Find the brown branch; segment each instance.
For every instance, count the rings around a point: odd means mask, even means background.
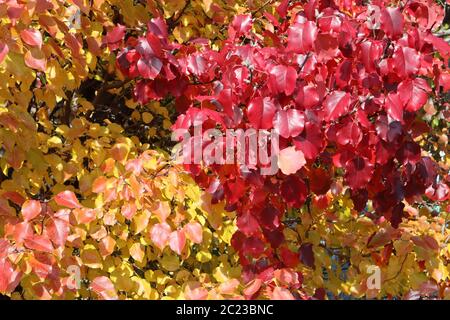
[[[405,263],[408,256],[409,255],[405,255],[405,258],[403,260],[399,270],[397,272],[393,277],[389,278],[384,281],[385,282],[391,281],[397,278],[400,274],[403,268],[404,264]]]
[[[252,11],[251,12],[252,16],[253,15],[259,12],[265,8],[265,7],[273,2],[273,0],[269,0],[267,1],[260,7]]]
[[[183,15],[189,5],[190,5],[191,1],[192,0],[187,0],[184,6],[179,12],[176,17],[177,18],[173,18],[176,16],[171,17],[169,22],[168,23],[169,30],[172,31],[176,26],[180,19]]]

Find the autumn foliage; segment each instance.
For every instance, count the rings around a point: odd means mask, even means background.
[[[194,0],[116,1],[0,0],[0,294],[16,299],[231,299],[450,298],[450,155],[448,147],[450,78],[449,68],[450,46],[445,38],[448,22],[447,4],[430,0],[396,1],[250,1]],[[261,175],[262,161],[247,169],[237,164],[179,164],[171,153],[176,143],[188,143],[203,151],[212,141],[172,141],[170,133],[181,129],[191,132],[199,121],[203,129],[272,129],[280,137],[278,149],[272,152],[280,170],[272,175]],[[368,288],[369,270],[375,266],[381,271],[381,289]],[[71,271],[79,272],[78,282]]]

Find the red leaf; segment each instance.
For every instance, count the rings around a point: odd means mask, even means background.
[[[279,110],[273,120],[273,125],[276,132],[284,138],[295,137],[302,133],[304,126],[304,113],[296,109],[290,109],[286,110]]]
[[[106,34],[106,42],[109,44],[113,44],[117,42],[119,42],[124,39],[126,30],[126,27],[122,25],[119,24],[113,28]]]
[[[158,18],[153,18],[148,24],[148,32],[150,32],[154,34],[158,37],[162,39],[164,39],[168,37],[168,33],[167,26],[165,20],[161,17],[156,17]]]
[[[270,81],[270,85],[273,91],[276,93],[284,92],[286,95],[290,95],[294,92],[296,84],[297,77],[297,73],[295,69],[290,66],[279,65],[271,68],[270,73],[271,77]]]
[[[372,72],[376,71],[377,63],[381,59],[383,52],[383,45],[381,41],[373,41],[369,40],[363,42],[360,47],[361,49],[361,59],[367,72]]]
[[[263,241],[258,238],[254,236],[246,238],[245,238],[242,245],[242,250],[244,254],[247,254],[255,258],[259,257],[264,251],[264,245]]]
[[[331,170],[327,170],[323,168],[313,168],[315,167],[311,168],[309,174],[308,173],[309,178],[311,191],[318,195],[323,195],[327,193],[331,186],[332,182],[332,174]]]
[[[431,89],[425,79],[417,78],[413,80],[408,79],[401,82],[397,89],[400,98],[407,111],[413,112],[417,111],[424,106],[428,99],[428,96],[431,91]]]
[[[188,64],[187,65],[189,71],[193,74],[197,76],[200,76],[206,72],[207,72],[207,61],[202,55],[198,54],[192,54],[194,55],[190,55],[187,59]]]
[[[255,97],[250,103],[247,110],[247,116],[250,122],[255,129],[268,129],[272,128],[272,122],[276,109],[274,104],[271,98],[267,97],[264,98],[260,97]]]
[[[266,206],[258,216],[258,219],[262,227],[267,230],[273,230],[277,229],[280,225],[280,212],[275,207],[268,205],[270,206]]]
[[[374,168],[373,164],[370,163],[369,160],[363,157],[357,157],[347,162],[345,169],[346,171],[345,175],[345,179],[348,185],[353,189],[358,189],[366,187],[370,180],[371,180]]]
[[[294,175],[290,175],[287,179],[285,179],[281,185],[280,190],[281,195],[285,202],[290,206],[295,208],[299,208],[305,203],[308,192],[307,187],[303,180]]]
[[[304,132],[300,135],[294,138],[294,144],[298,150],[301,150],[304,154],[305,158],[310,160],[315,159],[322,150],[324,146],[324,138],[322,132],[319,127],[319,126],[310,122],[306,122]]]
[[[395,71],[397,71],[399,76],[403,77],[412,75],[416,74],[419,69],[420,65],[420,57],[416,50],[412,48],[400,46],[396,48],[392,57],[393,58]]]
[[[150,57],[147,59],[141,58],[137,63],[137,65],[140,75],[144,78],[153,80],[154,79],[158,76],[162,68],[162,61],[155,57]]]
[[[311,21],[308,21],[304,23],[297,23],[290,27],[288,33],[288,38],[287,42],[288,42],[287,50],[292,51],[296,53],[307,53],[313,49],[313,45],[317,37],[318,32],[317,27],[315,23]]]
[[[403,104],[400,97],[398,93],[394,92],[390,92],[386,98],[385,105],[384,104],[385,109],[389,116],[395,120],[402,122],[403,120]]]
[[[362,133],[360,129],[358,124],[354,120],[346,124],[339,130],[338,130],[336,134],[337,142],[342,145],[347,145],[349,144],[355,147],[358,145],[362,138]]]
[[[334,91],[328,96],[324,102],[325,110],[325,117],[326,121],[334,121],[336,120],[345,113],[349,111],[349,107],[351,98],[349,93],[341,91]]]
[[[33,29],[25,29],[27,30],[23,30],[19,33],[23,41],[27,44],[31,46],[35,46],[41,48],[43,40],[42,41],[42,36],[39,30]]]
[[[399,8],[387,7],[389,8],[384,8],[381,12],[381,26],[384,32],[389,36],[393,38],[397,38],[403,34],[403,16]]]
[[[281,259],[284,265],[288,267],[292,267],[293,268],[297,266],[299,262],[299,255],[286,248],[281,248],[280,253]]]
[[[296,102],[299,107],[306,109],[310,109],[318,105],[318,104],[320,100],[319,93],[316,87],[312,85],[306,85],[299,88],[297,95],[295,99]]]
[[[259,291],[263,282],[261,279],[254,279],[246,284],[245,288],[243,290],[244,295],[248,297],[250,297],[252,296]]]
[[[250,30],[251,30],[252,26],[252,17],[249,13],[244,15],[237,15],[233,20],[233,21],[230,26],[229,30],[230,36],[231,38],[235,38],[237,36],[243,35],[247,35]]]
[[[50,240],[53,242],[55,246],[63,247],[64,246],[68,236],[69,232],[69,222],[58,218],[51,217],[46,226],[46,231]]]
[[[343,88],[350,84],[349,83],[351,78],[352,68],[352,64],[351,60],[347,59],[343,60],[336,70],[336,82],[339,87]]]
[[[249,212],[245,212],[237,217],[237,226],[241,232],[245,234],[246,236],[250,236],[256,234],[260,231],[259,226],[259,224],[256,218]]]
[[[81,206],[75,194],[71,191],[66,190],[66,191],[61,192],[54,197],[55,202],[59,205],[62,206],[74,209],[75,208],[81,208]]]
[[[0,258],[0,293],[10,293],[14,291],[17,286],[20,282],[22,276],[22,272],[20,272],[18,268],[14,268],[14,265],[6,258]]]
[[[30,249],[45,252],[52,253],[54,249],[52,244],[50,240],[47,238],[43,236],[39,235],[31,235],[26,238],[24,242],[25,246]]]
[[[39,215],[42,209],[40,202],[35,200],[26,200],[22,206],[22,210],[21,211],[25,221],[29,221]]]

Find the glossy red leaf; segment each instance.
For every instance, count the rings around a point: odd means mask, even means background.
[[[235,36],[246,35],[251,30],[252,26],[252,16],[250,14],[246,14],[242,15],[236,15],[232,22],[229,29],[229,34],[231,31],[230,37],[234,38]]]
[[[297,104],[300,108],[309,109],[310,109],[317,106],[320,100],[320,98],[318,90],[315,86],[311,85],[305,85],[300,87],[297,93],[295,100]]]
[[[156,78],[159,74],[161,71],[163,65],[160,59],[159,59],[155,57],[150,57],[147,59],[141,58],[137,63],[137,67],[141,76],[146,79],[150,79],[152,80]]]
[[[255,129],[268,129],[272,128],[272,121],[276,111],[276,108],[271,98],[267,97],[264,98],[260,97],[255,97],[250,103],[247,110],[247,116],[250,122]]]
[[[384,106],[386,111],[391,118],[398,121],[403,121],[403,103],[401,99],[399,94],[395,92],[392,92],[387,95]]]
[[[351,98],[350,94],[346,92],[340,91],[333,91],[326,99],[324,102],[324,106],[325,116],[326,121],[334,121],[344,114],[349,111],[349,109]]]
[[[404,106],[405,106],[405,110],[412,112],[416,112],[424,106],[428,99],[431,89],[426,80],[421,78],[417,78],[413,80],[408,79],[401,82],[398,87],[397,90]]]
[[[362,139],[363,135],[361,130],[359,126],[355,121],[352,121],[347,124],[343,126],[340,130],[338,130],[336,134],[337,142],[342,145],[351,145],[355,147],[357,146]]]
[[[399,37],[403,32],[403,24],[404,26],[403,16],[399,8],[388,7],[381,10],[381,26],[384,32],[389,36],[393,38]]]
[[[297,74],[296,70],[290,66],[279,65],[271,68],[270,73],[271,76],[270,85],[272,89],[275,93],[279,93],[283,92],[287,95],[291,95],[294,91],[296,86]]]
[[[167,25],[165,21],[162,17],[152,18],[151,20],[148,24],[148,32],[150,32],[162,39],[166,39],[168,36],[168,32]]]
[[[14,239],[17,244],[22,244],[26,238],[32,237],[33,233],[33,229],[32,225],[29,222],[25,221],[24,222],[18,223],[14,226],[13,235]]]
[[[304,23],[297,23],[291,26],[288,31],[287,50],[297,53],[306,53],[312,50],[315,41],[317,37],[318,31],[317,27],[315,23],[311,21],[308,21]]]
[[[262,228],[269,230],[273,230],[277,229],[280,225],[280,214],[279,210],[272,206],[266,206],[261,212],[258,216],[258,219]]]
[[[287,110],[279,110],[273,119],[273,126],[276,132],[284,138],[295,137],[302,133],[304,126],[304,113],[296,109],[289,109]]]
[[[399,46],[396,49],[392,57],[394,64],[395,71],[399,73],[397,74],[404,77],[409,76],[416,74],[419,69],[420,65],[420,57],[416,50],[412,48]]]
[[[357,157],[349,161],[348,161],[345,167],[345,179],[348,185],[353,189],[358,189],[366,187],[370,180],[371,180],[374,169],[373,163],[370,163],[368,159],[363,157]]]
[[[306,122],[304,132],[300,135],[294,138],[294,144],[298,150],[302,151],[306,159],[310,160],[315,159],[320,152],[321,152],[324,147],[324,137],[320,127],[317,125],[310,122]]]
[[[20,282],[22,276],[22,272],[17,268],[6,258],[0,258],[0,292],[5,293],[9,293],[13,292]]]

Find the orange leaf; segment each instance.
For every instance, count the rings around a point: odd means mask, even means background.
[[[203,238],[203,233],[202,226],[197,222],[190,222],[184,226],[184,229],[189,240],[193,242],[194,243],[199,244],[202,242]]]
[[[40,202],[35,200],[26,200],[23,205],[21,211],[25,221],[29,221],[33,219],[40,214],[40,213],[42,209]]]
[[[63,206],[70,208],[80,208],[81,206],[78,201],[75,194],[71,191],[63,191],[56,195],[54,198],[55,201],[58,205]]]
[[[33,69],[39,70],[40,71],[45,72],[47,64],[47,61],[43,52],[37,48],[33,48],[29,50],[31,51],[26,52],[24,59],[27,66]]]
[[[178,230],[172,232],[169,237],[169,244],[170,248],[178,254],[181,255],[181,254],[186,242],[186,239],[185,234],[183,230]]]
[[[5,43],[0,43],[0,64],[2,63],[9,51],[9,48],[7,44]]]
[[[90,286],[91,290],[92,290],[99,295],[102,299],[107,300],[117,300],[118,298],[115,288],[113,284],[110,279],[104,276],[99,276],[101,277],[96,277],[92,282]]]
[[[170,226],[166,223],[165,222],[163,223],[155,224],[152,228],[150,232],[150,235],[151,239],[154,243],[159,249],[163,250],[164,248],[167,244],[170,234],[171,230]]]
[[[40,32],[38,30],[34,29],[25,29],[27,30],[23,30],[19,33],[23,41],[27,44],[31,46],[35,46],[41,48],[42,46],[42,36]]]

